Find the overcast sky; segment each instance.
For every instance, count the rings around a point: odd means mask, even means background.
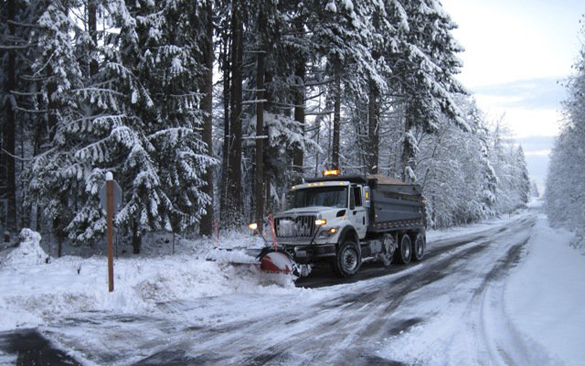
[[[457,41],[465,48],[465,52],[459,55],[464,64],[459,79],[475,97],[481,109],[486,113],[488,121],[495,121],[503,117],[503,123],[507,125],[511,135],[524,147],[530,173],[543,189],[548,161],[548,153],[552,147],[554,136],[558,134],[559,124],[562,118],[560,101],[565,98],[565,89],[561,83],[572,73],[572,67],[585,40],[580,31],[585,7],[585,0],[440,0],[444,8],[459,27],[453,33]]]

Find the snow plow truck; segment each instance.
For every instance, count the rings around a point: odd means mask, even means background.
[[[267,247],[260,257],[264,268],[281,268],[286,256],[291,262],[291,267],[305,269],[297,273],[308,274],[307,267],[323,262],[328,263],[336,274],[342,277],[348,277],[357,273],[362,263],[367,260],[378,260],[388,267],[393,261],[405,264],[412,260],[419,261],[423,259],[426,246],[425,228],[426,224],[425,209],[421,186],[382,176],[341,176],[338,171],[325,171],[323,177],[304,179],[302,183],[292,187],[289,210],[274,214],[271,225],[271,229],[275,244],[273,248]]]

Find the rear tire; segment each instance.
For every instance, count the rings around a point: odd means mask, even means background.
[[[378,260],[386,267],[388,267],[391,265],[396,249],[396,244],[391,234],[385,234],[383,238],[382,251],[378,256]]]
[[[426,248],[426,239],[424,234],[420,233],[416,235],[415,241],[413,247],[413,256],[415,261],[422,261]]]
[[[349,277],[355,275],[358,271],[361,266],[361,257],[358,245],[353,238],[344,240],[344,241],[341,245],[334,260],[333,267],[336,274],[341,277]]]
[[[408,234],[403,234],[400,239],[399,247],[396,253],[396,258],[399,263],[406,264],[410,263],[412,256],[412,245],[410,237]]]

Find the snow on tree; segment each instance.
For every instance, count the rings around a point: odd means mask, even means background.
[[[539,198],[541,194],[536,181],[532,179],[530,185],[530,197],[537,198]]]
[[[105,171],[113,171],[124,192],[124,205],[116,217],[118,227],[132,233],[135,252],[140,250],[140,237],[144,232],[162,230],[177,232],[194,227],[200,218],[210,198],[201,192],[203,171],[214,161],[205,154],[206,148],[198,131],[202,116],[198,109],[200,96],[197,89],[203,69],[196,57],[200,54],[196,12],[203,11],[194,5],[186,13],[185,8],[188,4],[179,1],[145,2],[128,8],[123,1],[105,1],[98,4],[98,12],[109,29],[101,30],[100,61],[97,74],[85,79],[83,85],[59,89],[67,92],[72,101],[67,109],[69,115],[60,119],[55,127],[55,136],[50,150],[36,157],[31,172],[30,199],[49,200],[42,205],[50,216],[63,212],[72,212],[73,216],[65,229],[72,240],[80,243],[98,239],[105,230],[105,219],[99,203],[99,188],[103,184]],[[69,196],[65,201],[55,196],[66,192]],[[63,55],[62,59],[72,62],[75,58],[70,55]],[[58,44],[62,47],[73,42],[68,39]],[[68,76],[73,71],[67,70],[62,73]],[[61,32],[66,38],[71,32]],[[58,184],[60,190],[50,188]]]
[[[67,151],[79,141],[66,139],[59,131],[61,127],[76,118],[75,107],[76,100],[73,90],[82,86],[82,72],[76,59],[74,44],[71,38],[76,29],[76,24],[68,15],[69,10],[77,4],[70,2],[52,2],[39,7],[40,12],[37,22],[38,27],[31,35],[30,41],[32,45],[29,54],[32,75],[38,80],[38,89],[41,97],[37,99],[36,107],[40,115],[44,117],[37,122],[46,126],[39,126],[42,131],[46,131],[46,146],[41,149],[35,149],[36,154],[26,173],[29,184],[25,191],[25,199],[30,206],[35,205],[49,224],[58,242],[58,255],[60,255],[62,243],[66,236],[66,228],[73,216],[71,207],[78,204],[80,187],[76,181],[64,178],[65,170],[75,163],[74,155]]]
[[[342,98],[358,98],[365,99],[367,95],[368,79],[377,78],[378,74],[370,50],[367,46],[371,35],[371,23],[368,19],[372,13],[371,3],[362,1],[329,1],[324,10],[317,7],[315,14],[319,17],[319,22],[313,22],[311,30],[314,37],[321,41],[318,51],[326,61],[326,76],[333,81],[328,89],[329,102],[332,106],[333,112],[332,142],[330,168],[339,168],[342,164],[340,138],[342,119]]]
[[[585,47],[584,45],[574,66],[575,74],[568,80],[567,87],[569,94],[563,105],[565,118],[564,125],[551,153],[544,197],[546,202],[545,209],[551,225],[565,227],[576,232],[577,236],[574,245],[582,247],[585,243],[585,209],[583,205],[585,201],[585,183],[583,179],[585,175],[585,168],[583,164],[585,159]],[[585,27],[582,27],[581,34],[585,35]]]
[[[489,160],[492,167],[497,178],[495,200],[494,205],[496,213],[507,213],[525,206],[528,201],[528,195],[530,188],[530,179],[528,175],[524,154],[521,146],[517,146],[514,140],[508,137],[509,133],[501,120],[496,123],[495,127],[490,134],[490,149]]]
[[[31,31],[36,27],[40,15],[49,4],[38,1],[7,0],[0,3],[0,101],[2,108],[0,115],[0,188],[0,221],[5,233],[17,234],[17,228],[28,224],[25,207],[23,211],[21,185],[23,181],[22,166],[26,149],[31,147],[26,134],[31,130],[35,131],[35,148],[39,147],[37,136],[43,125],[43,114],[37,112],[37,105],[44,103],[38,86],[43,82],[43,75],[32,74],[31,65],[40,51],[34,46],[35,32]],[[17,162],[19,153],[21,160],[19,165]]]
[[[456,27],[449,16],[435,0],[404,1],[402,6],[396,9],[400,18],[406,20],[401,23],[400,32],[403,34],[398,45],[398,55],[391,62],[405,108],[404,122],[405,122],[401,163],[402,167],[401,176],[408,181],[416,180],[415,172],[417,128],[428,132],[437,131],[437,122],[443,113],[454,120],[457,125],[464,129],[468,129],[453,99],[453,93],[465,92],[463,88],[454,78],[462,64],[455,54],[463,50],[453,38],[451,31]],[[405,19],[403,13],[407,14]]]
[[[287,192],[292,181],[294,180],[296,173],[288,168],[288,157],[287,152],[294,146],[298,146],[305,151],[311,148],[315,150],[320,150],[320,147],[311,139],[307,137],[299,131],[299,122],[289,116],[265,112],[264,117],[266,138],[265,149],[265,170],[267,177],[267,182],[268,196],[274,203],[273,209],[280,209],[285,202],[282,199],[283,195]],[[248,124],[248,135],[252,136],[256,136],[254,118]]]
[[[162,230],[181,232],[195,230],[210,202],[210,193],[221,197],[216,216],[233,225],[269,211],[282,208],[288,186],[302,176],[340,165],[346,173],[400,175],[423,185],[435,227],[465,223],[512,210],[526,201],[527,174],[522,151],[496,131],[490,131],[474,103],[462,95],[463,88],[454,78],[462,64],[455,55],[462,50],[450,33],[456,27],[437,0],[394,0],[260,1],[249,3],[238,1],[137,0],[73,0],[56,2],[11,0],[27,18],[18,25],[19,37],[26,50],[17,54],[27,57],[15,70],[19,117],[26,117],[22,139],[32,147],[33,159],[22,164],[26,199],[33,212],[39,207],[41,223],[59,237],[67,236],[77,244],[99,239],[106,229],[98,194],[106,171],[112,171],[125,192],[123,206],[117,217],[117,226],[132,237],[136,252],[144,233]],[[7,95],[8,57],[3,58],[2,96]],[[208,168],[214,164],[213,151],[222,158],[222,167],[212,176]],[[213,216],[207,215],[200,232],[209,236]],[[220,193],[204,188],[214,178]],[[10,27],[2,23],[3,40],[7,39]],[[214,65],[220,82],[212,85]],[[5,142],[12,134],[1,131]],[[16,199],[23,195],[15,186]]]
[[[439,228],[471,223],[493,215],[492,201],[486,196],[490,180],[495,178],[486,158],[487,149],[484,123],[474,102],[463,96],[459,96],[457,100],[463,113],[463,117],[470,130],[465,131],[454,125],[445,117],[438,121],[438,132],[434,134],[423,134],[416,139],[420,143],[416,146],[418,150],[415,175],[418,177],[427,201],[427,210],[430,226]]]

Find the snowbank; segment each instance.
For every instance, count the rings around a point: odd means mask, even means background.
[[[60,314],[76,312],[99,311],[115,311],[123,313],[141,314],[158,312],[160,303],[239,293],[250,294],[285,294],[301,290],[295,288],[290,276],[264,274],[255,265],[235,265],[223,262],[213,262],[185,253],[155,258],[124,258],[115,260],[114,292],[108,293],[107,257],[93,257],[86,259],[70,256],[54,259],[46,263],[48,257],[40,247],[40,235],[26,228],[21,235],[23,240],[19,247],[12,251],[0,268],[0,281],[2,288],[0,295],[0,331],[23,327],[34,327]]]
[[[41,236],[40,234],[29,229],[25,228],[20,232],[20,242],[19,246],[12,250],[1,263],[4,265],[23,266],[37,265],[46,263],[49,257],[40,246]]]
[[[545,215],[540,215],[535,226],[535,233],[528,245],[529,251],[525,260],[512,275],[507,284],[505,295],[505,304],[516,326],[527,336],[545,348],[568,365],[585,365],[585,348],[582,343],[585,338],[585,312],[583,308],[585,301],[585,257],[577,250],[568,246],[574,235],[566,231],[550,229]]]

